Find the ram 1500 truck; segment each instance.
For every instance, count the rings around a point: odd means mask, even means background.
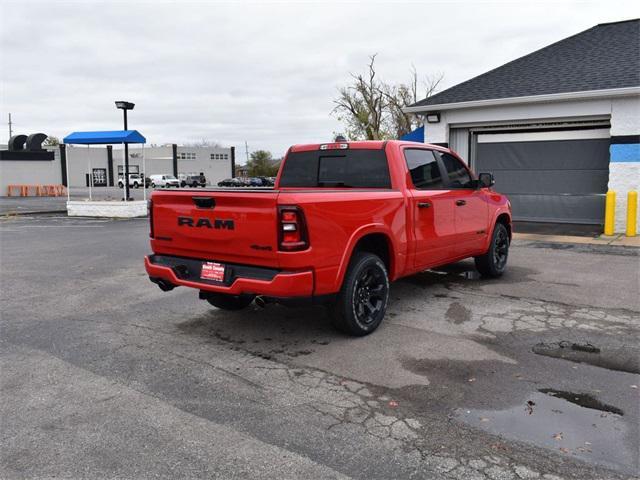
[[[491,189],[494,176],[482,172],[477,178],[454,151],[435,145],[398,141],[363,141],[291,146],[282,164],[273,189],[225,189],[154,191],[150,201],[150,232],[152,253],[144,259],[149,278],[166,291],[181,286],[199,289],[201,298],[221,309],[235,310],[246,307],[255,299],[262,304],[267,301],[297,304],[302,298],[327,304],[336,328],[353,335],[365,335],[375,330],[384,318],[389,298],[389,282],[431,268],[473,257],[480,274],[495,278],[505,271],[512,231],[511,208],[507,198]]]

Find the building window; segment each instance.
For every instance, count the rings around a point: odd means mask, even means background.
[[[210,159],[213,160],[228,160],[229,158],[229,154],[225,153],[226,154],[218,153],[211,153],[210,155]]]

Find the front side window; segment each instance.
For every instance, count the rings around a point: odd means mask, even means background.
[[[426,190],[443,188],[443,182],[439,166],[436,158],[432,151],[421,149],[406,149],[404,152],[406,164],[410,172],[413,184],[416,189]]]
[[[443,163],[448,176],[449,188],[473,188],[473,184],[472,179],[468,171],[462,162],[448,153],[438,152],[437,155],[439,155]]]

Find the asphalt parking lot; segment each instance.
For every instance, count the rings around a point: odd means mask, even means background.
[[[147,280],[141,257],[149,251],[146,220],[71,219],[61,216],[35,216],[0,219],[1,263],[1,478],[306,478],[547,479],[632,478],[638,472],[639,430],[639,264],[638,249],[517,243],[512,247],[508,274],[492,282],[478,278],[470,261],[398,281],[392,286],[390,309],[382,326],[369,337],[353,339],[334,332],[320,307],[293,309],[272,305],[228,313],[215,309],[185,288],[164,293]]]

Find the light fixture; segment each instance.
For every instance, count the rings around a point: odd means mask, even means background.
[[[426,117],[427,123],[439,123],[440,121],[440,113],[438,112],[434,112],[436,113],[427,113]]]
[[[135,105],[135,104],[130,102],[124,101],[115,101],[116,106],[118,109],[129,110],[133,110]]]

